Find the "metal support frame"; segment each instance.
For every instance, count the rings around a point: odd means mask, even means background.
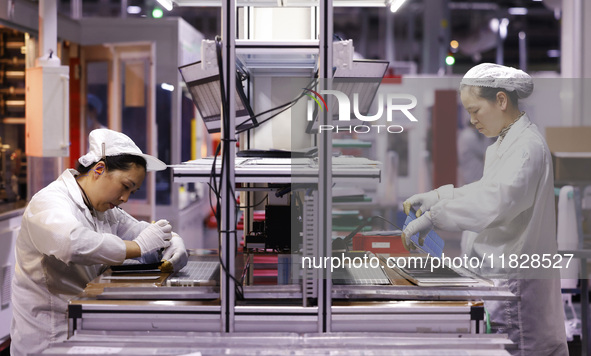
[[[235,155],[236,151],[235,140],[235,99],[236,73],[235,50],[236,26],[236,0],[227,0],[222,2],[222,67],[219,72],[223,74],[223,82],[227,104],[228,113],[223,116],[229,121],[225,128],[222,124],[222,154],[223,164],[225,168],[222,177],[222,188],[221,195],[223,207],[221,214],[221,258],[226,268],[221,270],[222,331],[229,332],[234,332],[235,307],[235,295],[236,285],[232,276],[235,272],[236,233],[236,203],[234,195],[235,177]]]
[[[582,355],[587,355],[591,348],[591,344],[589,338],[590,334],[589,325],[589,294],[587,264],[587,257],[585,256],[583,243],[584,237],[582,223],[583,219],[582,212],[582,191],[585,189],[583,185],[579,187],[575,186],[574,191],[575,206],[577,226],[577,230],[579,238],[579,249],[583,255],[580,257],[581,268],[580,272],[581,278],[579,282],[580,283],[581,301],[581,312],[582,340],[581,347]]]
[[[222,332],[234,332],[235,326],[236,287],[235,281],[230,274],[234,274],[235,266],[236,236],[236,203],[234,198],[235,174],[235,147],[234,143],[235,117],[235,94],[236,78],[234,74],[236,70],[236,0],[222,0],[222,53],[223,61],[221,70],[226,97],[229,123],[222,131],[222,140],[224,144],[223,159],[224,171],[222,177],[222,189],[221,193],[222,203],[220,240],[221,238],[221,257],[225,267],[221,272],[221,311],[222,315],[221,328]],[[332,248],[332,223],[330,217],[332,210],[332,135],[329,131],[319,137],[319,163],[318,216],[327,217],[319,220],[316,232],[318,237],[316,243],[319,256],[330,256]],[[324,80],[332,78],[333,8],[333,0],[320,0],[317,6],[319,17],[318,25],[319,41],[319,78]],[[319,332],[330,332],[332,279],[329,271],[322,275],[318,274],[316,281],[318,301],[317,315]],[[177,4],[181,6],[205,5],[203,0],[193,3],[192,1],[176,0]],[[322,122],[327,123],[331,118],[325,115]]]
[[[332,132],[328,130],[318,134],[319,180],[318,188],[319,192],[319,215],[325,219],[319,219],[318,231],[319,255],[329,257],[332,252],[332,221],[331,217],[332,211]],[[327,84],[331,84],[328,79],[332,78],[333,7],[332,0],[321,0],[319,12],[321,24],[319,34],[319,78]],[[318,278],[318,294],[319,332],[331,332],[331,312],[332,302],[331,298],[332,284],[332,278],[330,270],[326,269]],[[321,118],[322,125],[327,125],[332,118],[325,111]]]
[[[317,243],[317,229],[319,216],[318,213],[318,192],[314,190],[311,194],[304,197],[303,232],[303,249],[302,258],[307,257],[314,259],[319,259]],[[318,298],[318,270],[314,268],[308,268],[302,261],[302,289],[303,307],[309,306],[311,300]]]

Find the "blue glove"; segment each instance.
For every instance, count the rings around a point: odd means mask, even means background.
[[[409,251],[414,249],[411,237],[418,233],[419,235],[419,245],[423,246],[426,237],[429,232],[433,227],[430,210],[416,219],[410,222],[404,230],[401,236],[402,241],[405,248]]]

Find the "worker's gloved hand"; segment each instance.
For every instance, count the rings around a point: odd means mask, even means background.
[[[170,241],[172,237],[172,228],[168,221],[164,220],[160,220],[155,223],[151,224],[142,231],[134,241],[139,245],[142,255],[159,249],[168,247],[171,244]]]
[[[428,210],[425,214],[410,222],[404,230],[401,236],[402,241],[405,248],[409,251],[414,249],[411,237],[419,233],[419,245],[422,246],[429,231],[433,228],[433,224],[431,218],[431,214]]]
[[[173,232],[172,237],[170,241],[170,246],[164,250],[164,253],[162,258],[163,264],[160,269],[164,272],[176,272],[183,268],[187,264],[188,258],[188,254],[183,241],[181,237],[177,234]]]
[[[416,207],[414,206],[420,205],[416,213],[416,217],[420,217],[423,213],[431,209],[431,207],[441,200],[446,199],[453,199],[453,185],[446,185],[431,191],[424,193],[416,194],[412,196],[403,202],[403,208],[406,215],[409,215],[411,207]]]

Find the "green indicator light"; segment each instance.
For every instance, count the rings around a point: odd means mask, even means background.
[[[163,13],[162,9],[158,8],[154,8],[152,12],[152,17],[155,18],[161,18],[163,17]]]

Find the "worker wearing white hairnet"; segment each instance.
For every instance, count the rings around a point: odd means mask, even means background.
[[[528,274],[508,263],[514,255],[521,261],[544,255],[553,256],[557,253],[553,173],[551,155],[543,137],[527,115],[518,109],[518,99],[528,97],[533,90],[533,82],[530,76],[517,69],[485,63],[468,70],[461,83],[460,92],[462,104],[470,115],[472,124],[487,137],[498,137],[495,143],[487,148],[483,177],[476,182],[457,188],[447,185],[426,193],[414,195],[403,203],[407,215],[411,206],[417,207],[418,218],[409,224],[402,234],[405,246],[410,249],[410,237],[418,233],[420,238],[433,227],[449,231],[469,231],[464,252],[470,257],[476,257],[485,263],[479,273],[494,277],[496,285],[507,287],[519,300],[485,301],[493,332],[506,333],[519,349],[510,351],[516,355],[568,355],[564,325],[564,312],[561,300],[559,270],[550,268],[543,270],[532,266]],[[501,258],[506,258],[503,267]]]
[[[50,343],[65,340],[67,333],[67,322],[66,313],[68,300],[82,292],[86,285],[109,266],[122,264],[127,259],[139,258],[142,263],[158,262],[158,251],[165,248],[163,257],[173,264],[175,270],[182,268],[188,259],[184,243],[165,219],[152,224],[138,221],[119,208],[119,204],[126,202],[132,194],[140,188],[147,171],[166,169],[166,165],[156,158],[145,154],[124,134],[106,129],[99,129],[91,132],[89,136],[90,148],[88,154],[80,157],[77,170],[69,169],[63,172],[59,178],[33,196],[24,213],[20,232],[16,242],[16,264],[12,288],[13,318],[11,328],[11,355],[22,355],[42,352]]]

